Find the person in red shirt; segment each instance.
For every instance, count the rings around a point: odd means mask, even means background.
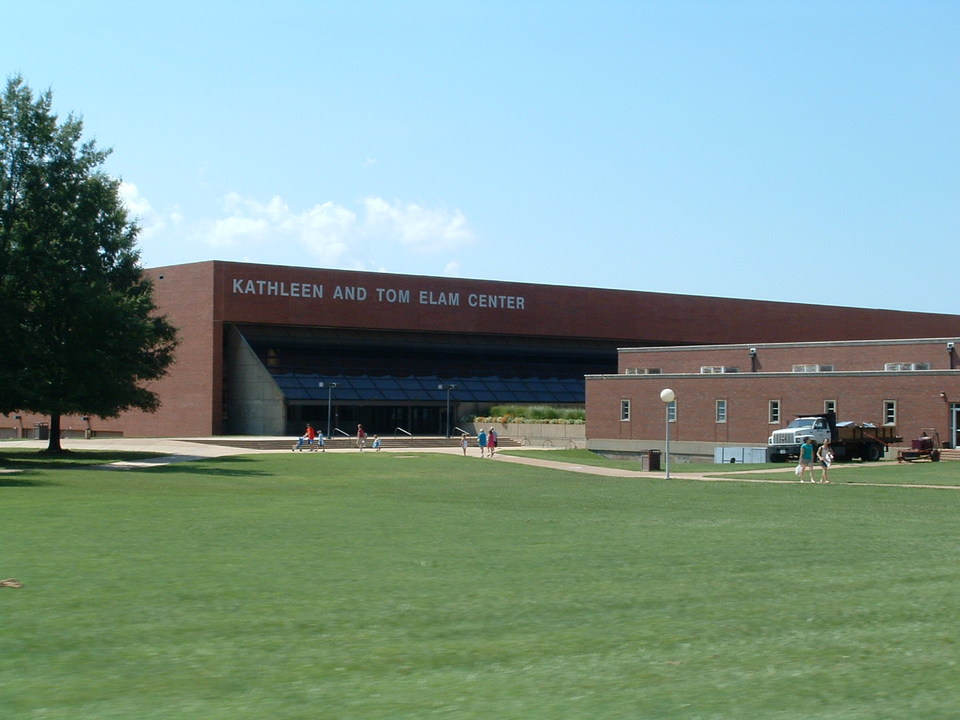
[[[314,451],[317,449],[314,445],[317,435],[316,431],[311,424],[307,423],[305,432],[298,440],[297,444],[293,449],[294,451],[299,450],[301,451],[305,441],[310,451]]]

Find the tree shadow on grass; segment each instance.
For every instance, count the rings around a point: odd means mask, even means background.
[[[77,469],[87,468],[92,466],[114,462],[142,460],[159,457],[159,453],[111,451],[72,451],[59,454],[47,454],[41,451],[29,450],[8,450],[0,453],[0,467],[15,470],[48,470]]]
[[[59,484],[47,480],[34,479],[23,473],[18,472],[10,474],[0,474],[0,488],[4,488],[8,487],[13,488],[17,487],[21,488],[26,487],[55,487]]]
[[[32,480],[25,475],[34,471],[52,472],[86,470],[152,474],[187,473],[211,477],[261,477],[271,474],[260,470],[251,469],[251,458],[240,456],[225,456],[213,458],[192,456],[171,456],[160,453],[112,451],[77,451],[56,455],[46,455],[40,452],[15,450],[0,453],[0,467],[13,473],[0,473],[0,487],[9,486],[21,487],[51,485],[57,484],[44,480]]]
[[[126,473],[147,473],[153,476],[171,474],[179,475],[188,474],[210,477],[264,477],[272,475],[272,473],[254,469],[250,466],[253,460],[243,456],[226,456],[211,458],[180,459],[165,463],[164,458],[170,456],[158,456],[152,459],[155,464],[151,464],[149,459],[140,464],[120,465],[112,466],[105,464],[94,466],[85,466],[86,469],[105,470]]]

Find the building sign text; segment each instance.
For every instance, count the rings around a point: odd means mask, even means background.
[[[233,278],[232,283],[232,293],[236,295],[250,295],[319,300],[328,300],[363,303],[368,302],[391,304],[414,304],[434,306],[481,308],[503,310],[526,310],[526,296],[490,293],[429,290],[416,290],[404,288],[390,288],[376,287],[371,290],[361,285],[341,285],[327,286],[320,284],[301,282],[273,281],[257,279]]]

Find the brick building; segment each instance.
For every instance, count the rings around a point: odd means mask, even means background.
[[[163,404],[157,413],[128,412],[115,419],[63,417],[66,432],[156,437],[234,434],[268,435],[300,433],[305,423],[349,431],[360,421],[370,432],[391,433],[399,427],[415,434],[435,434],[455,425],[462,415],[484,411],[494,404],[584,405],[584,375],[618,378],[618,347],[660,348],[670,358],[687,357],[669,348],[708,344],[870,340],[878,338],[960,336],[960,316],[586,288],[210,261],[151,269],[158,309],[180,330],[181,343],[168,376],[152,386]],[[0,435],[28,435],[44,417],[20,413],[0,417]],[[625,427],[602,421],[602,436],[621,441]],[[744,365],[729,358],[719,351],[709,364]],[[650,432],[638,425],[625,436],[629,441]],[[620,353],[622,374],[634,352]],[[758,361],[772,362],[765,349]],[[602,418],[604,403],[594,411]]]
[[[937,428],[942,441],[953,447],[960,441],[960,373],[955,334],[941,338],[711,345],[681,347],[620,349],[617,374],[593,375],[586,377],[588,447],[600,451],[631,453],[664,446],[668,412],[672,454],[694,458],[712,457],[717,446],[764,446],[772,431],[785,426],[797,415],[834,410],[840,420],[895,425],[907,444],[925,428]],[[666,388],[674,390],[677,400],[669,408],[661,401],[659,392]]]

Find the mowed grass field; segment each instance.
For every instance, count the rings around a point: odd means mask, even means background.
[[[17,577],[25,587],[0,590],[0,707],[5,717],[65,720],[131,718],[223,719],[534,718],[946,718],[960,708],[958,621],[960,614],[960,491],[854,485],[839,477],[829,486],[616,479],[447,455],[385,453],[245,455],[137,471],[109,471],[0,451],[0,463],[22,472],[0,475],[0,577]],[[922,475],[960,479],[960,464],[850,469],[858,481],[917,482]]]

